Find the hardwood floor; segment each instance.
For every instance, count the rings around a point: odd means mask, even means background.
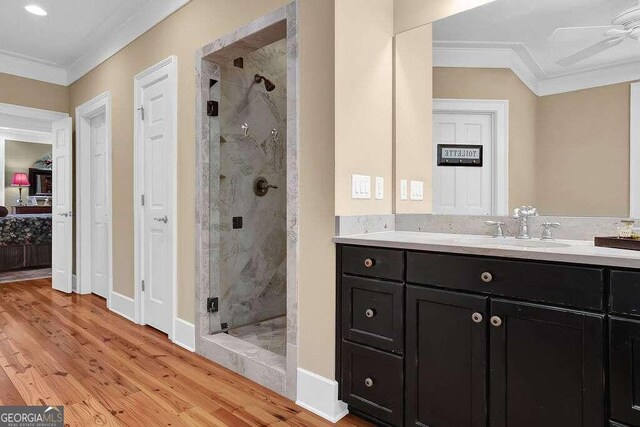
[[[171,343],[165,335],[149,327],[139,326],[107,310],[105,301],[97,296],[66,295],[52,290],[50,278],[0,285],[0,405],[65,405],[65,424],[81,426],[93,425],[112,426],[323,426],[329,423],[280,396],[226,369]],[[349,427],[370,425],[349,415],[337,425]]]

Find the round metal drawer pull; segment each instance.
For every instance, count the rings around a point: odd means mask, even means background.
[[[502,319],[497,316],[492,316],[490,320],[491,324],[495,327],[498,327],[502,325]]]
[[[366,387],[372,387],[374,383],[372,379],[370,378],[366,378],[364,382]]]
[[[375,316],[375,310],[371,309],[367,309],[365,312],[365,314],[367,318],[371,318]]]
[[[489,272],[483,272],[481,275],[481,279],[484,283],[488,283],[492,282],[493,278],[492,274]]]
[[[472,318],[473,322],[477,323],[481,323],[483,320],[483,318],[482,314],[476,312],[472,314]]]
[[[365,258],[364,264],[366,268],[371,268],[374,264],[374,260],[369,258],[367,258],[366,260]]]

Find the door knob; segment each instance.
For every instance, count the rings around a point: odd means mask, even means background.
[[[69,213],[65,212],[66,213],[60,213],[57,215],[65,217],[69,217]]]
[[[373,318],[375,315],[375,311],[372,309],[367,309],[365,312],[366,317],[369,318]]]
[[[373,386],[374,382],[371,378],[366,378],[364,382],[366,387],[370,388],[371,387]]]
[[[483,318],[482,314],[476,312],[472,314],[472,318],[473,322],[477,323],[481,323],[483,319]]]
[[[491,324],[495,327],[498,327],[502,325],[502,321],[500,317],[496,316],[492,316],[490,320]]]
[[[366,268],[371,268],[374,264],[374,260],[369,258],[367,258],[366,260],[365,258],[364,264]]]
[[[164,217],[158,218],[154,218],[154,220],[158,222],[162,222],[166,224],[168,221],[168,217],[165,215]]]

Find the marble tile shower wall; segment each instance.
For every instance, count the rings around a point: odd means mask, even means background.
[[[215,178],[220,179],[220,292],[219,305],[220,322],[234,328],[286,315],[286,193],[287,100],[286,87],[286,41],[284,39],[244,56],[244,68],[235,67],[232,62],[221,67],[221,81],[212,87],[211,99],[219,99],[220,115],[220,176]],[[263,198],[253,193],[254,180],[261,176],[279,188],[270,190]],[[254,74],[262,74],[277,86],[272,92],[266,92],[264,84],[254,83]],[[233,229],[233,217],[242,217],[242,228]],[[248,127],[245,135],[244,124]]]

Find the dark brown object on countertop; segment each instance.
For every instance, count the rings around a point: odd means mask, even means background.
[[[610,237],[595,237],[594,241],[595,246],[602,247],[631,250],[640,251],[640,240],[630,238]]]

